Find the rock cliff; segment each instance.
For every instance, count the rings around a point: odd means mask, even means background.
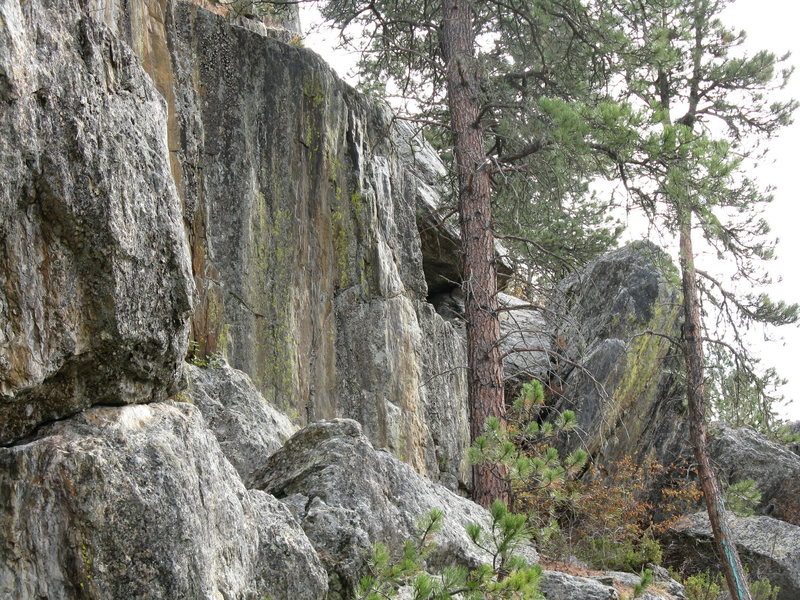
[[[193,291],[189,258],[178,195],[170,172],[166,133],[167,117],[163,101],[131,49],[75,2],[4,2],[0,10],[0,236],[0,433],[0,443],[9,443],[31,432],[38,424],[67,415],[94,404],[122,404],[163,400],[178,391]]]
[[[464,405],[437,406],[437,402],[465,398],[459,339],[425,304],[427,290],[416,218],[444,171],[436,156],[404,127],[394,125],[386,109],[369,102],[340,81],[317,55],[238,26],[193,4],[176,3],[165,26],[172,70],[167,78],[174,99],[177,165],[198,298],[192,320],[192,336],[199,356],[223,354],[232,366],[247,373],[267,400],[301,424],[334,417],[351,417],[362,423],[369,438],[436,480],[441,470],[452,484],[467,478],[462,459],[464,447],[452,433],[466,430]]]
[[[0,598],[134,598],[319,599],[347,595],[364,569],[363,551],[376,541],[399,544],[428,509],[442,507],[448,516],[437,561],[474,564],[484,558],[463,534],[467,522],[488,523],[489,513],[457,494],[469,485],[464,339],[459,317],[458,229],[437,220],[445,171],[432,149],[386,110],[341,82],[320,58],[296,43],[296,13],[257,15],[207,0],[5,0],[0,9]],[[515,385],[534,375],[550,384],[553,410],[576,407],[594,459],[608,462],[627,453],[666,453],[681,433],[681,408],[664,341],[638,332],[675,328],[675,295],[660,253],[648,245],[635,245],[603,258],[564,282],[548,311],[507,311],[503,320],[505,361]],[[585,579],[550,572],[543,588],[548,597],[616,598],[619,574]]]

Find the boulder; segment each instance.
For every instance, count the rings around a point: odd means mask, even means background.
[[[666,569],[657,565],[650,564],[646,566],[653,572],[653,583],[635,598],[642,600],[686,600],[685,587],[671,577]],[[613,571],[609,571],[599,575],[593,575],[589,578],[613,586],[619,591],[620,589],[632,591],[641,581],[641,574]]]
[[[179,366],[184,356],[193,289],[188,250],[181,220],[181,205],[170,173],[165,104],[132,52],[103,25],[93,20],[77,0],[10,0],[0,5],[0,445],[9,443],[31,432],[39,424],[99,403],[124,404],[165,399],[179,389]]]
[[[553,339],[549,325],[541,310],[532,309],[529,303],[501,292],[498,296],[498,303],[503,310],[500,314],[501,352],[504,356],[503,363],[506,380],[512,387],[516,384],[533,379],[547,381],[552,361],[556,359],[556,352],[552,345]]]
[[[777,600],[796,600],[800,595],[800,527],[765,516],[743,517],[730,516],[730,528],[744,566],[749,572],[751,579],[767,578],[771,584],[781,587]],[[718,569],[719,561],[714,547],[710,524],[706,513],[696,513],[684,519],[679,525],[668,531],[663,541],[665,563],[678,568],[684,573],[692,573],[711,568]]]
[[[254,473],[297,429],[286,416],[268,404],[245,373],[232,368],[223,361],[203,368],[189,364],[185,364],[188,380],[187,395],[200,410],[208,426],[216,437],[224,454],[237,471],[246,487],[252,487]]]
[[[547,600],[619,600],[619,595],[612,583],[604,583],[595,579],[571,575],[562,572],[546,570],[538,587]]]
[[[687,437],[683,392],[678,375],[682,364],[666,336],[679,337],[680,310],[677,274],[667,255],[650,242],[636,242],[597,258],[563,280],[556,290],[546,315],[553,335],[553,347],[564,359],[554,359],[549,383],[554,395],[551,405],[557,414],[569,409],[575,411],[579,428],[564,444],[566,450],[584,446],[597,464],[611,464],[629,455],[638,460],[649,454],[667,465],[678,457]]]
[[[55,600],[125,598],[171,599],[180,598],[244,598],[323,599],[326,593],[326,576],[313,549],[292,516],[273,498],[262,492],[248,493],[205,425],[199,411],[188,403],[157,403],[122,407],[98,407],[84,411],[81,415],[42,427],[30,441],[0,450],[0,568],[0,596],[23,600],[46,597]]]
[[[331,588],[346,597],[363,574],[371,548],[378,541],[397,551],[406,540],[417,535],[416,524],[435,507],[445,511],[444,528],[436,537],[438,548],[428,563],[433,567],[451,564],[476,565],[489,557],[469,540],[464,528],[470,523],[490,524],[490,517],[485,509],[416,473],[411,467],[385,452],[374,449],[356,421],[342,419],[313,424],[301,430],[268,460],[258,482],[258,487],[276,496],[288,505],[310,539],[332,579]],[[527,558],[536,560],[535,550],[527,548]]]
[[[316,600],[327,599],[327,574],[323,568],[316,552],[302,529],[284,504],[269,494],[259,490],[249,490],[248,495],[253,504],[259,541],[253,580],[249,583],[256,592],[254,597],[260,599],[265,597],[274,600]]]
[[[800,457],[785,447],[767,440],[764,436],[749,428],[734,429],[723,425],[718,425],[712,429],[709,446],[709,452],[720,479],[730,484],[747,479],[754,479],[761,494],[761,502],[756,508],[756,512],[800,526]]]

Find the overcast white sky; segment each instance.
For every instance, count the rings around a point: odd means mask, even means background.
[[[774,233],[780,240],[777,259],[771,266],[771,274],[783,280],[768,290],[774,298],[792,302],[800,302],[800,203],[797,181],[800,170],[800,113],[796,117],[798,122],[787,128],[771,143],[769,159],[756,170],[759,182],[774,186],[774,200],[765,213]],[[789,62],[798,66],[798,71],[789,83],[788,96],[800,99],[800,36],[797,29],[800,24],[800,4],[794,0],[737,0],[723,14],[724,22],[738,29],[744,29],[748,35],[745,47],[753,51],[764,49],[780,54],[791,50],[792,56]],[[774,366],[789,382],[782,391],[789,403],[779,409],[783,417],[800,420],[800,325],[783,327],[772,337],[780,337],[783,341],[763,342],[760,336],[754,336],[753,341],[766,366]],[[343,78],[349,80],[348,73],[355,65],[355,57],[334,49],[336,38],[334,33],[321,29],[316,31],[312,28],[305,41],[306,46],[316,51],[326,59]],[[301,5],[301,20],[305,27],[320,21],[314,6]]]

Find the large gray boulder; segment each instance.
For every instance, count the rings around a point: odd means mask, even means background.
[[[718,474],[728,485],[747,479],[754,480],[761,494],[761,501],[755,511],[800,526],[800,457],[783,446],[769,441],[764,436],[749,428],[735,429],[722,425],[713,428],[710,438],[709,451]]]
[[[544,571],[539,588],[547,600],[619,600],[619,595],[612,583],[604,583],[592,578],[576,576],[557,571]]]
[[[42,423],[99,403],[132,403],[165,399],[179,388],[179,368],[186,349],[187,325],[193,288],[178,196],[169,169],[165,103],[128,47],[87,14],[78,0],[9,0],[0,4],[0,444],[12,442]]]
[[[332,589],[345,596],[353,589],[364,570],[368,556],[374,543],[381,542],[398,551],[407,539],[416,536],[416,524],[435,507],[445,511],[444,529],[436,536],[438,547],[428,564],[433,567],[450,564],[476,565],[488,556],[471,543],[465,531],[467,523],[478,523],[486,527],[491,521],[485,509],[416,473],[411,467],[385,452],[373,449],[357,422],[350,420],[334,420],[313,424],[301,430],[267,461],[258,483],[259,487],[281,499],[288,505],[313,544],[332,580]],[[527,557],[535,561],[535,551],[529,547]]]
[[[731,516],[730,521],[731,532],[744,565],[749,572],[751,579],[765,578],[781,588],[777,600],[795,600],[800,597],[800,527],[765,516],[737,517]],[[667,533],[663,541],[666,563],[690,573],[718,567],[719,563],[713,543],[712,533],[707,514],[697,513],[688,517]]]
[[[503,360],[504,373],[507,381],[513,385],[533,379],[547,381],[552,362],[556,360],[556,351],[553,345],[553,338],[550,326],[542,311],[533,309],[529,303],[501,292],[498,296],[499,305],[504,309],[499,315],[501,336],[501,352],[505,356]]]
[[[553,346],[565,360],[555,359],[550,384],[557,397],[552,406],[557,413],[569,409],[576,411],[579,430],[565,445],[570,448],[585,446],[596,462],[609,464],[628,456],[640,459],[649,454],[668,465],[678,457],[687,436],[683,393],[678,374],[681,365],[675,350],[663,335],[679,337],[680,310],[678,282],[675,269],[666,254],[650,242],[636,242],[602,256],[566,278],[558,287],[546,316],[553,334]]]
[[[185,365],[188,381],[187,395],[200,410],[209,427],[216,437],[224,454],[238,472],[245,486],[252,487],[254,473],[297,429],[286,416],[268,404],[247,375],[222,362],[203,368],[189,364]]]
[[[302,530],[279,502],[263,492],[247,492],[197,410],[189,404],[157,403],[116,408],[91,408],[79,416],[42,427],[29,442],[0,449],[0,575],[0,597],[23,600],[46,597],[54,600],[67,599],[147,598],[151,599],[244,598],[323,599],[326,593],[326,575]]]

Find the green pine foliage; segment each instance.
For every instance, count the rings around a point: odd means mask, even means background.
[[[722,591],[725,586],[724,578],[720,572],[706,570],[683,578],[677,573],[672,574],[684,584],[687,600],[719,600],[723,595]],[[765,578],[750,581],[750,591],[753,600],[777,600],[780,588],[772,584]]]
[[[615,36],[605,12],[590,4],[574,0],[531,2],[526,0],[472,2],[475,49],[482,90],[480,122],[488,164],[492,164],[494,228],[522,277],[523,291],[530,298],[542,283],[551,283],[615,245],[622,229],[610,210],[608,197],[590,195],[589,184],[600,168],[595,159],[572,139],[563,137],[539,102],[549,97],[592,104],[608,73],[607,63],[596,51],[605,36]],[[329,21],[341,29],[346,47],[362,53],[358,69],[362,91],[392,100],[401,117],[409,117],[412,123],[425,124],[424,136],[438,150],[446,165],[453,165],[453,158],[441,41],[441,3],[418,0],[330,0],[322,4],[322,12]]]
[[[537,590],[542,568],[538,565],[531,565],[515,553],[530,538],[525,516],[511,513],[502,502],[496,501],[491,508],[491,528],[487,531],[477,524],[468,524],[467,533],[472,542],[489,556],[489,562],[473,569],[458,565],[449,566],[436,573],[428,573],[426,562],[435,548],[435,538],[445,519],[443,511],[435,509],[417,524],[418,535],[413,539],[407,540],[402,549],[395,554],[383,544],[375,544],[369,566],[370,574],[363,577],[356,592],[355,600],[385,600],[397,597],[401,590],[415,600],[448,600],[456,598],[467,600],[539,600],[543,598]]]
[[[750,427],[776,442],[787,444],[800,442],[800,436],[789,431],[785,421],[778,416],[777,407],[785,403],[784,397],[778,391],[786,381],[779,377],[775,369],[769,368],[761,372],[757,371],[758,361],[754,360],[747,364],[724,348],[712,348],[708,358],[710,374],[709,397],[711,412],[709,416],[735,428]]]
[[[761,494],[755,481],[751,479],[746,479],[729,485],[724,495],[724,499],[725,505],[728,510],[741,517],[752,516],[755,509],[761,500]]]
[[[653,584],[654,580],[654,575],[652,569],[644,569],[641,574],[641,578],[639,583],[634,586],[633,592],[634,592],[633,596],[634,598],[638,597],[646,591],[649,586]]]
[[[541,381],[534,380],[524,385],[507,414],[505,423],[494,417],[486,421],[483,435],[477,438],[468,452],[468,459],[473,464],[486,464],[494,466],[499,476],[505,477],[511,483],[512,499],[533,492],[539,493],[544,492],[552,497],[555,505],[557,500],[567,500],[568,488],[564,484],[568,479],[576,477],[586,465],[589,456],[584,449],[578,449],[565,457],[561,457],[557,449],[548,444],[557,434],[574,430],[577,425],[574,411],[565,411],[553,420],[544,421],[538,418],[544,402],[544,391]],[[550,515],[542,524],[544,529],[554,515]]]

